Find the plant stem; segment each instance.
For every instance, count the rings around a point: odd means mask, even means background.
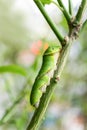
[[[42,4],[40,1],[41,0],[34,0],[34,1],[38,7],[45,18],[48,23],[55,34],[60,42],[61,42],[61,44],[64,39],[60,33],[59,32],[56,26],[50,17],[49,17]]]
[[[82,26],[81,31],[82,32],[87,25],[87,19],[86,19]]]
[[[80,29],[80,26],[79,28],[77,23],[76,26],[72,26],[72,27],[71,31],[69,28],[70,31],[68,35],[68,40],[62,39],[64,40],[61,42],[65,42],[65,46],[63,46],[61,51],[60,53],[60,57],[58,58],[57,65],[57,69],[54,73],[54,77],[52,78],[49,86],[47,86],[46,93],[43,94],[40,100],[40,103],[38,107],[35,111],[33,116],[26,130],[38,130],[39,127],[41,123],[44,118],[44,115],[45,113],[50,100],[55,89],[57,84],[57,82],[55,82],[56,77],[58,80],[60,77],[66,62],[67,58],[72,42],[75,38],[77,38],[75,34],[75,33],[79,33]],[[49,16],[45,17],[46,14],[42,12],[44,12],[43,8],[41,4],[38,0],[34,0],[38,7],[39,8],[46,19],[46,20],[50,18],[47,17]],[[67,19],[69,23],[70,18],[67,13],[65,8],[62,3],[61,0],[58,0],[58,1],[65,11],[65,14],[64,12],[66,19],[67,17]],[[50,23],[49,21],[48,23]]]
[[[62,12],[63,10],[64,9],[60,7],[59,4],[58,4],[54,1],[50,2],[52,3],[58,7]]]
[[[17,98],[13,103],[6,111],[0,121],[0,125],[2,125],[4,122],[6,118],[8,118],[9,115],[16,106],[16,104],[17,106],[19,102],[21,102],[24,97],[26,93],[24,89],[27,87],[28,83],[25,83],[24,87],[23,88],[19,93]]]
[[[5,122],[4,121],[12,111],[18,103],[22,100],[23,96],[22,94],[21,97],[18,97],[17,100],[15,100],[11,107],[7,109],[5,113],[1,119],[0,121],[0,125],[1,125]]]
[[[72,16],[72,5],[71,0],[68,0],[69,8],[69,12]]]
[[[61,8],[63,8],[63,11],[62,11],[68,23],[70,23],[71,19],[71,16],[67,11],[64,5],[61,0],[57,0]]]
[[[79,22],[80,22],[80,21],[82,17],[83,11],[85,7],[87,0],[82,0],[81,5],[80,4],[79,9],[76,16],[76,21]]]
[[[55,78],[58,74],[59,77],[64,67],[66,59],[67,59],[67,57],[71,44],[66,44],[64,48],[63,48],[59,59],[61,60],[58,60],[57,69],[54,74],[54,78],[52,80],[51,78],[51,83],[50,84],[47,88],[46,93],[44,93],[40,101],[39,107],[37,108],[34,114],[30,123],[27,128],[27,130],[37,130],[41,123],[43,118],[44,118],[44,115],[48,105],[53,93],[55,88],[56,88],[57,82],[55,82]]]

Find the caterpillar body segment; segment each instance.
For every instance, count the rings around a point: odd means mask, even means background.
[[[39,104],[40,100],[40,97],[41,99],[43,93],[46,91],[46,87],[50,84],[50,79],[53,77],[54,73],[55,69],[56,71],[57,64],[56,66],[57,62],[60,52],[60,48],[61,50],[60,46],[50,46],[52,47],[48,47],[48,49],[44,52],[43,57],[42,65],[40,70],[36,78],[31,91],[30,100],[31,105],[32,105],[37,108]]]
[[[33,104],[34,107],[38,107],[39,101],[43,93],[42,91],[44,91],[40,89],[43,89],[43,85],[45,87],[46,84],[49,80],[48,76],[45,75],[44,77],[42,76],[41,78],[37,79],[36,80],[34,84],[32,89],[31,94],[30,101],[32,106]]]

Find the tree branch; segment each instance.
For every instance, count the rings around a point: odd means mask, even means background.
[[[69,12],[72,16],[73,13],[72,12],[72,4],[71,0],[68,0],[69,8]]]
[[[63,7],[62,9],[59,4],[54,1],[50,2],[52,3],[58,7],[61,11],[63,11]]]
[[[17,98],[13,103],[6,111],[0,121],[0,125],[4,124],[4,122],[5,120],[12,111],[16,106],[17,104],[18,106],[18,104],[24,97],[26,92],[25,91],[26,86],[27,88],[28,83],[29,82],[25,83],[24,87],[23,88],[19,93],[17,97]]]
[[[57,62],[57,69],[54,73],[54,77],[52,78],[49,86],[47,86],[46,93],[43,94],[40,100],[40,102],[39,106],[35,111],[33,116],[29,124],[28,125],[26,130],[37,130],[39,127],[44,117],[44,115],[46,111],[48,105],[54,91],[56,87],[57,83],[55,80],[55,78],[57,82],[58,80],[59,80],[64,67],[69,53],[70,48],[72,44],[73,40],[77,38],[77,34],[79,33],[81,26],[77,24],[75,25],[77,26],[72,26],[73,27],[71,29],[69,28],[69,32],[68,36],[61,42],[64,42],[60,44],[66,43],[64,45],[66,46],[63,46],[61,51],[60,56]],[[61,7],[63,7],[65,11],[65,13],[64,14],[68,21],[69,19],[70,21],[70,18],[67,12],[66,11],[66,10],[61,1],[62,0],[58,0],[59,4],[60,2]],[[35,2],[39,0],[34,0]],[[44,16],[43,10],[42,13]],[[70,25],[69,27],[72,27]]]
[[[63,10],[62,11],[68,23],[70,23],[71,19],[71,16],[67,11],[64,5],[61,0],[57,0],[61,8],[63,8]]]
[[[62,50],[60,57],[59,61],[58,59],[57,69],[54,74],[54,78],[50,80],[52,81],[51,82],[49,86],[47,86],[47,88],[46,93],[44,93],[40,101],[39,107],[37,108],[34,114],[30,123],[27,128],[27,130],[37,130],[41,123],[43,118],[48,105],[53,93],[55,88],[57,84],[57,82],[55,82],[55,76],[56,78],[58,74],[58,78],[59,78],[65,64],[65,62],[67,58],[67,57],[71,44],[66,44],[64,48]]]
[[[76,21],[79,22],[80,22],[80,21],[82,17],[83,11],[85,7],[87,0],[82,0],[81,5],[80,4],[79,9],[76,16]]]
[[[87,25],[87,19],[86,19],[83,24],[81,29],[81,33]]]
[[[60,42],[61,42],[61,44],[64,39],[58,30],[56,26],[52,20],[48,15],[44,8],[42,2],[41,4],[40,0],[34,0],[34,1],[39,9],[40,9],[41,12],[50,26],[54,33],[57,37]]]

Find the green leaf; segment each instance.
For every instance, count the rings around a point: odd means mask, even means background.
[[[39,0],[44,4],[42,5],[49,4],[53,1],[51,0]]]
[[[23,76],[27,76],[27,74],[26,70],[22,67],[17,65],[8,65],[4,66],[0,66],[0,73],[5,73],[9,72],[19,74]]]

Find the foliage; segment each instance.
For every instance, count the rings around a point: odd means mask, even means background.
[[[38,73],[39,69],[41,65],[41,61],[42,55],[44,51],[48,46],[48,44],[50,45],[58,42],[56,38],[55,39],[52,44],[52,41],[48,40],[48,36],[38,42],[34,39],[35,43],[35,44],[29,40],[30,31],[26,29],[23,22],[24,18],[21,13],[15,12],[13,9],[14,1],[8,0],[0,0],[0,55],[0,61],[1,71],[4,71],[4,73],[0,73],[0,107],[0,129],[2,130],[6,129],[7,130],[11,129],[14,130],[22,130],[26,129],[27,124],[33,113],[34,109],[30,104],[29,101],[30,96],[31,88],[34,82],[35,78]],[[86,36],[87,32],[87,26],[85,26],[83,30],[80,33],[78,42],[74,42],[72,46],[70,55],[59,84],[58,84],[54,93],[47,112],[46,117],[41,127],[41,129],[45,130],[52,129],[64,129],[62,123],[65,115],[67,120],[67,111],[71,110],[74,108],[78,108],[78,112],[80,109],[80,114],[82,114],[84,119],[86,120],[82,123],[84,123],[84,125],[87,120],[87,103],[86,105],[87,99],[87,78],[86,80],[87,74],[87,55],[86,51],[87,47],[87,40]],[[64,28],[63,32],[67,32],[67,27],[68,27],[64,17],[62,15],[62,19],[57,23],[57,27],[61,26],[60,25],[64,27]],[[23,57],[27,53],[29,57],[28,60],[29,62],[25,63],[23,60],[21,65],[21,57]],[[5,71],[4,66],[6,69],[6,65],[7,67],[11,73],[5,73]],[[28,43],[31,43],[30,47],[28,49]],[[9,65],[11,65],[14,64],[15,68]],[[21,75],[26,75],[27,72],[28,74],[27,76],[23,76]],[[19,69],[16,68],[16,66],[18,67],[19,65]],[[23,70],[20,69],[23,68]],[[33,37],[34,38],[34,34]]]

